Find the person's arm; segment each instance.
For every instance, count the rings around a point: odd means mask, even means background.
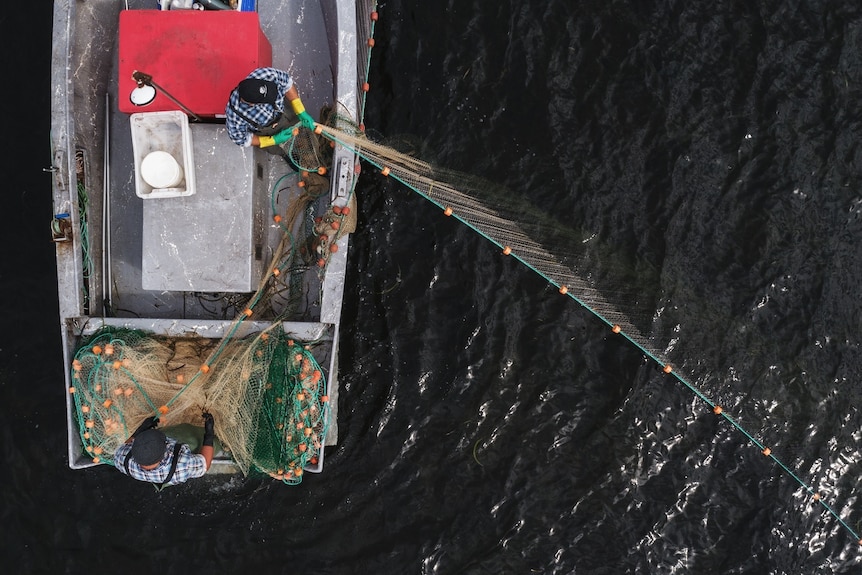
[[[293,110],[299,119],[303,127],[312,130],[316,127],[313,118],[306,112],[296,87],[293,84],[285,93],[284,100],[290,103]],[[256,134],[252,134],[251,145],[263,148],[275,145],[281,145],[288,141],[293,135],[293,130],[289,128],[270,136],[260,136]]]
[[[126,443],[131,443],[138,434],[144,431],[154,428],[158,427],[158,418],[155,416],[150,416],[145,419],[125,442]]]
[[[300,98],[298,91],[294,83],[285,93],[285,100],[292,103],[294,99],[295,100]]]
[[[204,456],[206,469],[209,470],[213,458],[214,450],[213,446],[205,445],[201,447],[200,454]]]
[[[285,94],[285,99],[289,101],[294,112],[301,122],[302,126],[310,130],[314,130],[315,126],[314,120],[306,110],[301,100],[297,89],[294,84]]]

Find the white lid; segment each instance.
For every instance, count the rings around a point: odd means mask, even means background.
[[[146,155],[140,164],[141,176],[145,182],[155,189],[175,188],[182,182],[183,176],[183,172],[181,167],[175,158],[170,154],[164,151],[154,151]]]

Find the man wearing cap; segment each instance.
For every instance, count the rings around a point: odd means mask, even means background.
[[[210,467],[213,456],[214,424],[212,415],[205,412],[203,416],[204,422],[204,430],[203,443],[199,454],[193,454],[188,445],[168,437],[156,427],[159,421],[154,417],[150,417],[145,420],[125,443],[116,450],[113,461],[115,467],[123,473],[139,480],[153,483],[160,489],[166,486],[182,483],[190,479],[203,476]]]
[[[292,79],[286,72],[270,67],[255,69],[231,92],[226,110],[226,124],[229,137],[233,142],[242,147],[257,146],[276,154],[284,154],[279,146],[290,138],[290,130],[296,121],[285,115],[285,105],[288,101],[303,127],[313,130],[315,126],[314,120],[306,111]]]

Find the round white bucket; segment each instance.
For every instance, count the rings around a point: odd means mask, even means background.
[[[173,188],[178,186],[183,181],[183,172],[182,168],[174,157],[169,153],[162,151],[154,151],[146,155],[141,163],[141,175],[145,182],[155,189]]]

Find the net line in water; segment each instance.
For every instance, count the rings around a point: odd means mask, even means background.
[[[337,144],[351,149],[360,157],[377,168],[383,175],[394,179],[443,210],[444,214],[461,222],[498,247],[503,255],[512,257],[542,277],[561,294],[572,299],[655,362],[667,376],[676,380],[738,431],[790,477],[862,546],[862,538],[824,498],[822,494],[775,454],[772,449],[696,384],[685,368],[674,365],[668,355],[677,345],[673,342],[661,346],[656,337],[646,337],[638,326],[648,327],[655,316],[633,307],[625,313],[611,302],[631,298],[635,288],[610,281],[603,283],[595,279],[586,257],[580,259],[552,254],[545,246],[571,245],[584,240],[535,214],[535,209],[517,200],[495,192],[490,184],[468,175],[440,169],[411,155],[371,140],[359,130],[348,132],[320,125],[317,131]]]

